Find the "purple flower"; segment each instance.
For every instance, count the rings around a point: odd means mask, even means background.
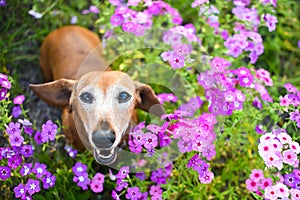
[[[128,183],[124,181],[121,179],[117,179],[117,183],[116,181],[117,185],[115,189],[115,190],[119,192],[120,191],[121,191],[128,186]]]
[[[25,186],[26,189],[30,195],[32,195],[39,192],[40,190],[40,184],[39,186],[40,182],[37,180],[29,179]]]
[[[20,123],[18,123],[10,122],[7,128],[6,129],[7,134],[16,134],[14,133],[18,134],[21,134]]]
[[[126,195],[126,198],[128,199],[135,200],[139,200],[137,199],[141,198],[142,195],[139,188],[135,186],[135,187],[128,188]]]
[[[4,6],[2,7],[6,6],[6,0],[0,0],[0,6]]]
[[[257,97],[255,97],[252,103],[252,105],[256,108],[260,110],[262,109],[262,104],[259,98]]]
[[[92,5],[89,7],[90,12],[97,14],[99,13],[99,10],[96,6]]]
[[[57,132],[57,128],[58,128],[56,124],[55,124],[50,120],[49,120],[44,124],[42,126],[42,141],[44,142],[48,142],[49,140],[52,141],[55,139],[55,136]]]
[[[72,168],[73,173],[77,176],[81,175],[82,173],[86,173],[87,167],[88,166],[80,162],[76,162],[76,163]]]
[[[300,48],[300,40],[298,40],[298,48]]]
[[[37,162],[37,164],[36,162],[32,170],[32,171],[36,176],[36,177],[40,179],[49,172],[45,169],[48,167],[44,164],[40,163]]]
[[[265,20],[266,25],[268,28],[269,32],[274,31],[276,28],[276,24],[278,21],[276,17],[272,15],[268,14],[264,14],[263,16],[264,22]]]
[[[102,183],[104,183],[105,177],[104,175],[100,173],[96,173],[95,176],[94,176],[92,181]]]
[[[21,166],[20,171],[21,176],[25,176],[31,173],[32,163],[25,163]]]
[[[0,85],[4,88],[9,90],[10,88],[11,90],[11,85],[10,81],[9,81],[7,76],[3,74],[0,74]]]
[[[24,156],[26,158],[30,157],[33,153],[33,146],[31,145],[23,145],[21,148],[20,152],[22,156]]]
[[[125,20],[125,19],[122,14],[116,13],[115,14],[111,16],[110,21],[110,23],[114,26],[120,26]]]
[[[173,53],[169,61],[170,64],[172,68],[181,68],[185,66],[185,60],[184,56],[174,53]]]
[[[23,95],[19,95],[17,96],[13,99],[13,103],[15,104],[19,104],[19,105],[23,104],[24,100],[25,100],[25,96]]]
[[[27,191],[26,192],[25,184],[24,186],[21,182],[18,186],[14,187],[15,196],[16,198],[20,198],[24,199]]]
[[[215,146],[213,144],[205,146],[204,150],[202,152],[202,156],[203,156],[208,160],[210,160],[216,155]]]
[[[155,196],[161,196],[162,192],[163,192],[160,186],[158,185],[154,186],[153,184],[150,188],[150,192],[149,190],[150,195]]]
[[[0,179],[4,180],[8,179],[11,175],[11,171],[10,167],[6,166],[0,166]]]
[[[258,134],[265,134],[266,132],[267,131],[263,130],[263,126],[260,124],[256,126],[255,130],[257,133]]]
[[[137,154],[141,153],[143,149],[141,144],[139,144],[131,140],[129,140],[128,143],[130,151],[136,154]]]
[[[137,36],[141,36],[144,35],[144,30],[143,26],[140,25],[140,24],[133,22],[124,22],[122,25],[122,27],[123,31],[134,34]]]
[[[293,188],[294,186],[295,188],[296,178],[295,176],[292,172],[291,174],[285,174],[284,177],[284,184]]]
[[[71,146],[66,145],[64,148],[68,153],[68,154],[71,158],[75,158],[78,152],[75,148],[74,150]]]
[[[144,146],[147,150],[151,150],[155,148],[158,144],[158,138],[156,134],[153,134],[149,132],[145,134],[144,133],[143,140],[142,138]]]
[[[4,100],[6,97],[7,93],[7,89],[3,88],[1,88],[0,91],[0,101]]]
[[[225,59],[224,59],[220,57],[215,57],[210,63],[211,69],[215,72],[224,72],[224,71],[227,67],[231,66],[231,63]]]
[[[12,114],[14,118],[15,118],[19,117],[22,113],[21,107],[19,106],[14,106],[12,110]]]
[[[8,159],[8,164],[11,168],[16,169],[21,164],[23,160],[21,156],[17,154],[18,155],[15,155]]]
[[[214,178],[214,173],[209,171],[207,171],[207,173],[203,176],[199,175],[199,179],[201,183],[206,184],[207,184],[211,183]]]
[[[113,190],[111,196],[114,200],[120,200],[120,198],[118,194],[117,194],[115,190]]]
[[[44,142],[42,141],[43,139],[41,132],[37,131],[36,132],[36,133],[34,137],[34,139],[38,145]]]
[[[52,175],[49,171],[44,177],[42,180],[43,184],[43,188],[46,189],[54,187],[56,180],[56,178],[53,174]]]
[[[15,134],[11,134],[9,137],[10,143],[11,146],[15,146],[18,147],[22,145],[24,141],[24,139],[20,134],[14,133]]]
[[[85,172],[81,173],[79,175],[75,175],[73,178],[73,181],[84,190],[87,190],[88,189],[88,185],[90,182],[89,177],[88,179],[88,174]]]
[[[135,175],[138,179],[143,180],[145,180],[147,178],[145,173],[143,172],[137,172]]]
[[[116,175],[117,178],[122,180],[125,179],[130,172],[129,168],[130,170],[129,166],[125,166],[121,167],[119,171]]]
[[[165,102],[172,102],[176,103],[178,99],[179,98],[175,95],[171,93],[161,93],[163,94],[158,94],[157,97],[161,104],[163,104]]]

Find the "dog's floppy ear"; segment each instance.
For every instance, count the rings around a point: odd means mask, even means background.
[[[30,87],[36,95],[42,99],[43,101],[52,106],[59,107],[65,107],[69,106],[69,101],[74,85],[76,81],[67,79],[61,79],[47,83],[41,84],[30,84]]]
[[[162,105],[160,103],[155,94],[153,90],[149,85],[143,84],[139,82],[135,81],[135,84],[137,92],[140,98],[138,100],[136,107],[160,117],[164,114],[165,114],[165,112]]]

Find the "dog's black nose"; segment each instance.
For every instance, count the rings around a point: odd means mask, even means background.
[[[92,140],[96,147],[100,149],[103,149],[110,148],[113,144],[115,140],[115,133],[114,131],[110,129],[105,129],[107,130],[99,129],[101,130],[94,131],[92,136]]]

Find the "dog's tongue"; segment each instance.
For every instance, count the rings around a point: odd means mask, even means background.
[[[109,150],[104,150],[94,149],[94,156],[96,161],[101,164],[105,165],[109,165],[111,164],[116,160],[117,156],[117,152],[116,148]]]

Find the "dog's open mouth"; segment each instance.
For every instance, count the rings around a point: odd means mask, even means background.
[[[101,164],[105,165],[109,165],[113,163],[116,160],[117,156],[117,147],[109,150],[106,150],[94,149],[94,156],[96,161]]]

